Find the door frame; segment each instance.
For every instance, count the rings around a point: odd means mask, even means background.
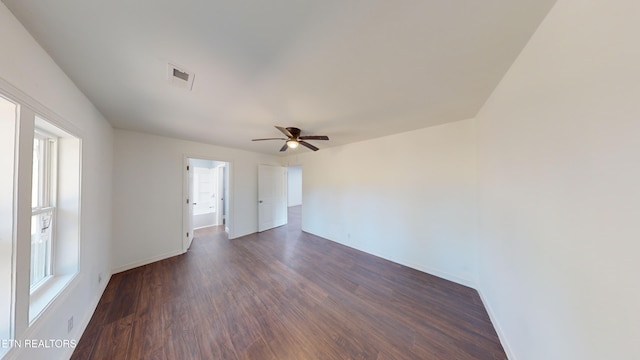
[[[225,200],[228,204],[229,212],[226,216],[225,227],[225,231],[230,239],[235,237],[235,220],[233,215],[235,207],[234,202],[234,166],[233,161],[222,157],[208,155],[194,154],[183,154],[183,164],[181,169],[181,173],[183,181],[182,202],[183,226],[181,239],[180,239],[182,251],[186,252],[190,246],[193,233],[193,229],[190,228],[189,208],[192,202],[190,198],[188,205],[187,202],[189,195],[191,185],[187,169],[189,166],[189,159],[199,159],[213,161],[224,162],[227,164],[228,188],[228,197],[225,193]]]

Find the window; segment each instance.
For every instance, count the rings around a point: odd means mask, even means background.
[[[40,130],[36,130],[34,134],[33,157],[32,190],[31,248],[30,286],[32,292],[52,276],[52,267],[56,220],[56,190],[55,186],[57,170],[56,166],[57,162],[57,138],[47,134]]]
[[[70,123],[35,102],[23,102],[29,97],[15,89],[11,89],[21,101],[14,101],[5,96],[3,84],[0,78],[0,340],[10,340],[15,338],[17,329],[24,329],[35,325],[37,321],[78,275],[80,266],[81,200],[82,141],[76,128]],[[0,346],[0,358],[6,355],[10,348]],[[26,300],[21,289],[30,289]],[[41,114],[52,120],[45,120]],[[28,310],[24,305],[28,300]]]
[[[81,139],[48,121],[34,114],[34,122],[31,191],[31,239],[30,254],[24,254],[30,259],[30,292],[29,323],[33,324],[52,301],[56,298],[78,273],[79,265],[81,170]]]

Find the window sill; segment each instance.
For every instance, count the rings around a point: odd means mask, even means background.
[[[30,297],[29,316],[29,321],[30,327],[38,319],[49,306],[64,290],[72,281],[76,274],[77,273],[72,274],[55,276],[48,280],[37,289]]]

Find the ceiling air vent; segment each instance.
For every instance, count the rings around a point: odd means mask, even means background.
[[[195,74],[189,71],[182,67],[169,63],[168,66],[168,79],[169,83],[177,87],[183,88],[191,91],[193,87],[193,82]]]

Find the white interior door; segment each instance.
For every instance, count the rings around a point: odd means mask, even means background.
[[[217,167],[217,175],[218,179],[217,184],[217,213],[216,211],[217,219],[217,225],[223,224],[224,202],[224,166]]]
[[[192,168],[189,164],[188,158],[187,160],[186,171],[186,184],[187,184],[185,204],[186,208],[185,215],[185,219],[186,229],[185,240],[183,244],[183,250],[186,251],[190,246],[193,239],[194,226],[193,221],[193,214],[194,184],[194,178]]]
[[[263,231],[287,224],[287,185],[286,168],[277,166],[259,165],[258,172],[258,231]]]

